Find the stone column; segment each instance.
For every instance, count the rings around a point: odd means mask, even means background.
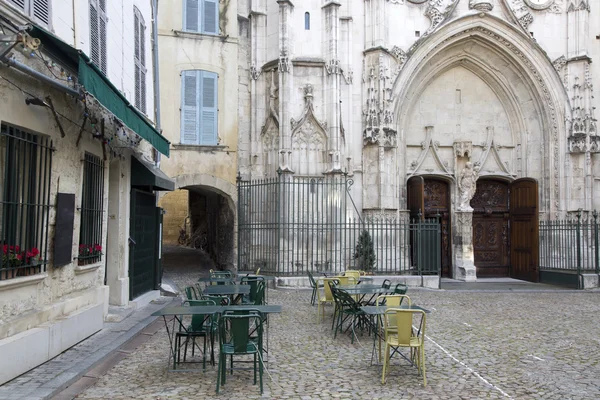
[[[291,111],[294,79],[293,78],[292,67],[293,19],[293,14],[294,6],[291,0],[277,0],[279,7],[279,60],[278,64],[279,78],[279,114],[280,128],[279,132],[280,136],[280,170],[284,172],[291,172],[291,154],[292,150],[291,139],[291,127],[292,109]]]
[[[455,212],[455,224],[453,238],[454,268],[453,274],[454,278],[460,280],[468,282],[472,282],[476,281],[476,269],[474,263],[474,256],[473,241],[472,224],[473,210],[460,210]]]
[[[331,159],[327,173],[341,173],[340,154],[340,81],[341,69],[338,51],[339,33],[339,9],[342,4],[332,1],[323,6],[325,24],[324,37],[323,41],[326,60],[326,67],[327,78],[326,95],[327,101],[326,108],[328,127],[328,146]]]

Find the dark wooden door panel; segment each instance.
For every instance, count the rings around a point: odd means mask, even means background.
[[[501,181],[489,180],[478,180],[476,192],[470,204],[473,209],[473,234],[474,260],[478,277],[503,277],[508,276],[509,262],[509,235],[508,230],[509,226],[508,209],[508,183]]]
[[[531,178],[522,178],[513,182],[510,187],[510,232],[511,252],[510,275],[512,278],[525,280],[535,282],[539,281],[539,214],[538,185],[536,180]]]
[[[130,250],[130,295],[131,299],[154,289],[156,277],[155,275],[156,271],[155,265],[156,261],[157,233],[157,224],[156,203],[155,196],[151,193],[133,189],[131,194],[132,196],[132,202],[130,234],[132,240]]]
[[[418,218],[418,215],[421,214],[421,219],[424,218],[423,214],[425,210],[424,203],[424,181],[423,177],[419,176],[414,176],[409,179],[407,183],[407,207],[410,212],[410,218],[413,219]]]
[[[433,179],[428,179],[424,181],[424,217],[428,219],[435,218],[439,218],[441,226],[441,274],[445,277],[451,277],[451,265],[450,232],[450,214],[449,187],[447,182]]]

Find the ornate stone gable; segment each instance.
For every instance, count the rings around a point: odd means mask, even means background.
[[[434,129],[431,125],[426,128],[426,139],[421,144],[422,151],[418,159],[410,163],[408,176],[415,175],[424,172],[438,174],[438,175],[453,176],[446,162],[443,161],[439,153],[439,142],[433,140],[432,138]],[[437,170],[427,171],[422,171],[422,168],[426,159],[433,158],[434,162],[437,167]]]
[[[503,161],[499,151],[501,147],[495,142],[494,135],[494,131],[493,127],[487,127],[487,140],[482,145],[483,151],[478,161],[473,165],[482,173],[486,173],[497,175],[504,175],[512,177],[517,176],[509,170],[509,165],[508,161]]]

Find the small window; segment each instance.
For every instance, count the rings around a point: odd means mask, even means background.
[[[2,247],[2,255],[0,259],[0,281],[46,271],[50,200],[50,185],[53,148],[51,138],[36,134],[7,125],[2,124],[0,128],[0,239]]]
[[[183,20],[183,30],[185,31],[202,33],[215,35],[219,35],[219,13],[218,0],[183,0],[184,17]]]
[[[9,3],[15,6],[23,11],[27,15],[31,18],[42,23],[46,25],[50,25],[50,0],[8,0]]]
[[[134,6],[134,59],[135,69],[134,73],[135,87],[135,96],[134,103],[136,108],[145,114],[146,112],[146,73],[147,71],[145,65],[145,31],[146,29],[143,17],[138,8]]]
[[[83,163],[83,182],[82,186],[81,217],[78,260],[79,265],[85,265],[96,262],[101,260],[102,251],[103,211],[104,185],[104,164],[100,157],[86,153]]]
[[[310,30],[310,14],[309,12],[305,12],[304,20],[305,26],[305,30]]]
[[[182,73],[181,127],[181,143],[193,145],[218,145],[218,139],[217,128],[218,116],[217,103],[218,75],[213,72],[198,70],[187,70]]]
[[[107,73],[107,23],[108,21],[106,11],[106,0],[90,0],[89,4],[90,14],[90,50],[92,62],[105,74]]]

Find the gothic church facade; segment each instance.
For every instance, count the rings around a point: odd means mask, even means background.
[[[482,276],[507,276],[509,269],[509,222],[511,185],[525,177],[536,183],[537,215],[540,219],[559,218],[579,209],[589,212],[600,207],[600,142],[594,110],[599,104],[593,89],[600,73],[600,3],[587,0],[254,0],[238,2],[239,41],[239,169],[242,180],[271,178],[280,173],[301,177],[346,173],[353,178],[352,199],[363,215],[408,218],[415,189],[421,191],[424,216],[439,215],[442,221],[443,275],[470,281]]]

